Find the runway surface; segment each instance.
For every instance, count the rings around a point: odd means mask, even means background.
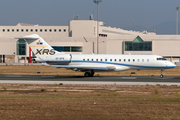
[[[44,75],[0,75],[0,83],[6,83],[25,84],[57,84],[61,83],[66,84],[85,84],[104,85],[158,85],[156,84],[165,85],[176,85],[180,86],[180,77],[166,77],[162,78],[158,77],[148,77],[140,76],[136,77],[130,76],[96,76],[92,77],[76,76],[62,76]]]

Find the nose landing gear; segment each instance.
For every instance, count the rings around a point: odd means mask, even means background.
[[[163,73],[163,69],[161,69],[161,73],[160,78],[163,78],[164,77]]]

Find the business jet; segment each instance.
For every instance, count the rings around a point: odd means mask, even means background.
[[[67,54],[55,50],[37,34],[31,34],[33,35],[29,35],[20,37],[12,37],[15,39],[22,39],[26,40],[28,44],[31,48],[36,57],[37,58],[34,58],[35,61],[40,62],[44,65],[50,66],[58,68],[65,68],[76,71],[85,72],[83,76],[89,77],[94,76],[95,71],[96,72],[110,72],[123,71],[133,69],[141,70],[142,69],[146,70],[149,69],[160,69],[161,73],[160,77],[163,78],[163,70],[172,68],[176,67],[176,65],[162,57],[163,56],[155,55],[120,55],[110,54],[112,55],[104,54]]]

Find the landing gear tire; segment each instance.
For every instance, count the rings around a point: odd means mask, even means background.
[[[92,75],[88,72],[85,72],[84,76],[86,77],[90,77]]]
[[[91,71],[92,72],[85,72],[84,75],[86,77],[93,77],[95,72]]]
[[[165,77],[161,74],[160,77],[161,78]]]

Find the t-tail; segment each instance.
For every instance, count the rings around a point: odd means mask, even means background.
[[[33,61],[40,62],[44,65],[48,66],[50,65],[59,64],[68,65],[71,61],[71,55],[69,54],[65,54],[65,53],[54,50],[45,40],[38,35],[36,34],[31,34],[33,35],[29,35],[20,37],[12,37],[10,38],[17,39],[24,39],[28,44],[32,51],[36,57],[37,58],[33,58]],[[59,61],[61,62],[57,63],[59,59]],[[63,64],[62,62],[63,60]]]
[[[29,46],[35,55],[35,56],[39,57],[38,56],[42,58],[46,56],[53,55],[57,54],[55,53],[61,53],[59,52],[54,50],[48,43],[44,41],[44,39],[40,37],[40,36],[36,34],[34,34],[30,35],[21,37],[12,37],[15,39],[22,39],[26,40]]]

